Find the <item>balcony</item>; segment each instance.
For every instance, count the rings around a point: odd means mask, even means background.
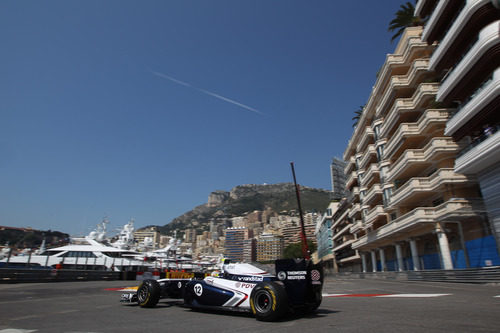
[[[368,187],[370,187],[374,181],[377,182],[381,181],[380,180],[379,175],[379,169],[378,164],[373,163],[366,169],[363,178],[361,182],[361,186]]]
[[[351,209],[348,210],[348,215],[351,220],[354,216],[359,215],[360,215],[361,211],[361,205],[359,203],[355,203],[357,204],[352,205]]]
[[[348,209],[345,209],[341,215],[334,220],[330,228],[332,230],[342,223],[345,222],[349,212],[352,210]]]
[[[422,170],[436,164],[441,160],[454,157],[460,148],[451,138],[443,137],[435,137],[422,149],[410,149],[405,151],[392,166],[387,174],[386,181],[392,181],[397,178],[408,178],[418,173]]]
[[[358,184],[357,177],[357,173],[356,171],[352,171],[350,175],[347,177],[346,184],[346,189],[350,189],[351,187],[356,185]]]
[[[482,111],[494,103],[500,94],[500,68],[493,73],[493,79],[489,81],[479,90],[478,90],[470,100],[458,110],[456,114],[448,121],[445,132],[445,135],[452,135],[467,124],[472,119]]]
[[[351,224],[349,231],[352,234],[357,233],[359,231],[364,229],[363,222],[359,220],[358,220]]]
[[[433,54],[430,63],[430,69],[435,70],[444,68],[448,68],[448,62],[453,61],[455,57],[453,57],[449,54],[454,53],[458,50],[463,50],[464,48],[463,42],[460,38],[470,38],[470,36],[476,36],[478,32],[477,29],[482,27],[485,22],[492,22],[490,17],[495,17],[495,13],[496,9],[493,8],[491,13],[487,8],[487,6],[491,6],[491,0],[467,0],[464,8],[463,8],[458,15]],[[424,32],[423,38],[427,37],[426,30]],[[449,1],[441,1],[442,4]],[[436,13],[438,8],[437,7],[435,11]]]
[[[356,240],[353,239],[349,239],[351,240],[346,240],[346,241],[337,246],[332,249],[333,252],[341,250],[349,246]]]
[[[435,222],[455,221],[480,215],[485,209],[481,201],[475,201],[463,199],[452,199],[436,207],[425,207],[417,208],[385,225],[361,237],[352,244],[353,249],[358,249],[364,246],[376,247],[383,246],[407,239],[410,232],[416,235],[420,229],[422,234],[427,233],[435,228]]]
[[[431,44],[442,35],[445,31],[449,23],[457,13],[460,9],[459,1],[453,0],[451,1],[439,1],[438,3],[432,12],[432,14],[427,21],[425,28],[422,34],[422,40],[427,42]],[[417,9],[419,9],[418,2],[415,11],[415,15],[419,15]]]
[[[460,85],[468,85],[471,79],[471,70],[479,65],[488,66],[487,62],[491,61],[499,55],[499,52],[495,50],[500,44],[500,21],[496,21],[483,29],[479,35],[479,39],[469,51],[466,55],[451,72],[446,78],[442,84],[436,96],[436,100],[439,101],[448,100],[456,98],[460,98],[460,96],[452,96],[454,91],[458,89]]]
[[[374,133],[373,129],[369,126],[367,126],[366,125],[365,130],[356,148],[356,151],[364,151],[366,147],[366,145],[375,143],[374,142]]]
[[[376,149],[374,144],[369,144],[371,145],[368,145],[367,149],[362,156],[361,160],[359,162],[359,167],[360,169],[365,168],[369,161],[373,163],[377,161],[376,156]]]
[[[500,162],[500,131],[497,131],[489,136],[484,137],[484,140],[468,149],[466,152],[461,154],[455,161],[455,171],[459,173],[470,174],[476,174],[487,169]]]
[[[378,195],[379,197],[377,201],[380,202],[382,199],[382,195],[383,191],[380,185],[381,184],[375,184],[375,185],[371,187],[369,191],[367,193],[363,201],[363,204],[366,205],[372,205],[372,202]]]
[[[388,110],[393,103],[395,98],[401,98],[403,97],[413,90],[418,83],[423,80],[423,77],[429,75],[428,66],[428,59],[417,59],[412,65],[407,75],[395,75],[391,77],[387,88],[379,104],[376,109],[375,116],[380,117],[385,116]]]
[[[383,125],[381,128],[381,137],[385,137],[388,136],[394,126],[401,122],[403,115],[407,113],[417,112],[421,112],[421,108],[428,104],[432,100],[433,100],[439,88],[439,83],[421,83],[411,98],[401,98],[396,100],[387,114]]]
[[[431,136],[436,132],[442,132],[441,128],[444,128],[448,119],[449,113],[445,110],[427,110],[416,123],[402,123],[388,142],[385,147],[384,154],[385,158],[393,158],[393,154],[404,149],[415,146],[413,142],[422,140],[422,137],[426,138]]]
[[[379,99],[382,95],[392,75],[397,74],[402,74],[407,71],[408,63],[417,58],[428,57],[434,48],[434,46],[430,46],[426,43],[421,41],[420,36],[423,27],[411,27],[406,29],[396,49],[394,54],[387,55],[386,60],[380,71],[365,108],[366,110],[363,114],[359,122],[360,125],[365,124],[368,116],[372,117],[374,109],[379,102]],[[362,134],[364,127],[358,126],[354,131],[353,135],[349,141],[343,156],[344,160],[347,160],[351,154],[354,154],[355,148]]]
[[[341,236],[350,235],[349,233],[348,233],[351,226],[352,225],[348,224],[338,232],[333,234],[332,241],[335,241],[341,237]]]
[[[415,6],[415,15],[421,17],[425,17],[431,13],[438,0],[418,0]]]
[[[387,215],[382,205],[377,205],[366,214],[364,219],[365,221],[365,228],[371,228],[377,220],[382,218],[386,219]]]
[[[346,175],[348,174],[355,169],[355,157],[353,156],[351,156],[347,162],[346,167],[344,169],[344,174]]]
[[[453,169],[444,168],[438,170],[429,177],[416,177],[411,179],[392,193],[391,199],[387,208],[389,209],[393,209],[403,205],[406,206],[418,205],[435,192],[444,192],[449,184],[466,184],[472,182],[473,180],[462,174],[455,173]]]

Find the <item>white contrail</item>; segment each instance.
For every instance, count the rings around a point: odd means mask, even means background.
[[[203,93],[221,100],[232,104],[253,112],[262,115],[266,115],[258,110],[247,105],[238,102],[228,98],[198,87],[192,85],[188,83],[174,78],[166,74],[151,70],[148,70],[153,74],[157,76],[171,81],[178,84],[195,89]]]

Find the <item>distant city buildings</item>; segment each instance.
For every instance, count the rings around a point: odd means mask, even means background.
[[[233,227],[225,229],[225,249],[224,253],[225,257],[235,262],[240,262],[244,261],[244,257],[245,241],[251,238],[252,235],[249,229],[244,227]]]
[[[284,247],[284,243],[283,236],[278,234],[270,233],[264,233],[257,237],[256,242],[256,260],[260,262],[266,262],[271,261],[282,258]]]
[[[149,227],[151,228],[147,228],[136,231],[133,232],[135,243],[145,245],[156,248],[159,246],[160,242],[160,233],[157,229],[156,227]]]
[[[345,195],[345,189],[346,177],[344,171],[345,165],[346,167],[346,162],[337,158],[333,158],[332,162],[330,166],[331,175],[332,195],[332,200],[338,200],[342,199]]]

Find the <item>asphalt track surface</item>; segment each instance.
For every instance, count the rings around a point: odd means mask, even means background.
[[[323,292],[326,296],[316,314],[305,316],[289,316],[278,322],[258,322],[250,314],[197,311],[182,307],[178,301],[172,300],[161,301],[154,309],[144,309],[137,306],[118,303],[121,292],[109,289],[138,285],[133,281],[109,281],[21,284],[0,284],[0,333],[45,332],[218,332],[385,332],[500,332],[500,286],[486,285],[346,279],[342,280],[326,280]]]

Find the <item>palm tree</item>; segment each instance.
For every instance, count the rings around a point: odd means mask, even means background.
[[[412,26],[418,26],[423,24],[423,21],[418,17],[414,15],[415,8],[413,4],[409,1],[405,4],[401,5],[399,10],[395,13],[396,17],[390,22],[388,30],[391,32],[396,31],[396,33],[392,36],[391,41],[392,42],[402,34],[405,28]]]
[[[355,112],[355,116],[351,119],[355,121],[354,122],[352,126],[355,127],[356,127],[361,117],[364,110],[364,106],[360,106],[358,110],[356,111]]]

